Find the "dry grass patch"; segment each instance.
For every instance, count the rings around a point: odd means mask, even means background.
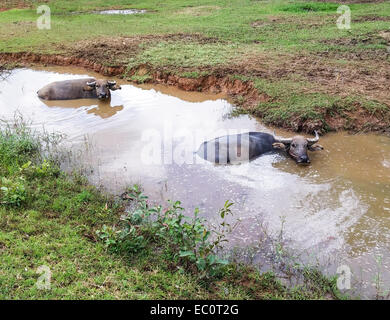
[[[208,16],[221,9],[221,7],[217,6],[198,6],[194,7],[187,7],[176,12],[178,14],[183,15],[202,16]]]

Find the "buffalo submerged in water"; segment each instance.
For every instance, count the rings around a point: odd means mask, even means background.
[[[97,98],[100,100],[109,99],[111,95],[110,90],[117,90],[122,88],[116,84],[116,81],[106,80],[101,80],[93,78],[87,78],[85,79],[80,79],[60,81],[53,82],[40,89],[37,93],[39,98],[46,100],[64,100],[92,98]]]
[[[317,143],[319,140],[319,135],[315,130],[315,138],[310,139],[299,135],[289,138],[282,138],[271,134],[259,132],[252,132],[241,134],[230,135],[219,137],[209,141],[204,142],[198,149],[197,154],[204,159],[213,162],[222,164],[239,162],[251,160],[263,154],[277,150],[281,150],[286,151],[298,164],[307,164],[311,162],[306,150],[315,151],[324,149]]]

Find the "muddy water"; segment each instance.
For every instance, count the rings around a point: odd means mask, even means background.
[[[35,95],[38,89],[53,81],[100,75],[75,68],[53,68],[42,70],[16,69],[6,81],[0,82],[0,118],[12,121],[16,111],[33,122],[33,126],[66,133],[73,150],[84,147],[87,138],[89,148],[77,160],[91,169],[90,180],[111,190],[118,193],[127,185],[140,182],[154,201],[181,200],[189,213],[197,206],[210,221],[215,221],[217,211],[228,199],[234,202],[234,216],[242,221],[231,236],[231,244],[241,248],[258,244],[266,233],[271,239],[282,236],[287,246],[302,254],[306,262],[321,262],[325,271],[334,273],[338,266],[345,264],[353,270],[351,288],[362,297],[374,296],[377,290],[372,285],[376,272],[380,273],[383,280],[382,289],[390,287],[390,256],[388,252],[390,241],[390,138],[373,135],[330,134],[319,140],[326,150],[310,153],[311,166],[300,167],[283,154],[268,154],[248,163],[237,165],[216,165],[203,160],[194,154],[201,142],[223,135],[251,131],[272,131],[253,118],[246,116],[230,117],[232,106],[223,96],[184,92],[163,86],[134,86],[118,80],[123,89],[113,92],[110,102],[101,102],[96,100],[42,101]],[[264,254],[255,254],[254,262],[259,264],[265,259]],[[280,135],[290,135],[286,132],[275,130]],[[377,257],[382,257],[382,263],[376,264]]]

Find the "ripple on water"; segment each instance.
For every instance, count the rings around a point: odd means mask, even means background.
[[[246,210],[241,211],[241,203],[237,204],[239,213],[245,211],[245,218],[252,222],[251,216],[258,216],[260,207],[263,221],[267,224],[269,231],[276,235],[280,233],[283,221],[283,230],[284,236],[297,242],[302,249],[315,249],[320,246],[325,254],[337,249],[341,249],[344,243],[343,233],[356,223],[367,211],[368,207],[354,190],[348,185],[343,186],[337,179],[331,182],[322,183],[314,182],[309,179],[283,172],[271,166],[275,162],[280,161],[280,156],[274,155],[267,155],[249,163],[228,167],[229,175],[226,174],[226,168],[219,167],[215,170],[227,180],[240,185],[251,196],[246,199]],[[241,188],[235,192],[243,192]]]

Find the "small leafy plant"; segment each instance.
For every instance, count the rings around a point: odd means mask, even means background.
[[[222,220],[216,227],[210,228],[206,226],[206,219],[199,217],[199,210],[195,209],[194,216],[191,218],[185,215],[180,201],[170,202],[170,205],[164,209],[160,206],[150,207],[147,198],[142,192],[138,186],[133,186],[121,197],[130,201],[130,207],[126,213],[120,217],[120,230],[115,232],[115,229],[104,226],[102,230],[98,232],[99,237],[104,241],[107,246],[125,247],[133,253],[142,249],[147,245],[148,241],[144,235],[148,232],[159,241],[165,244],[174,255],[175,258],[179,260],[190,269],[193,265],[200,271],[201,277],[215,276],[228,261],[219,257],[218,253],[222,247],[223,242],[227,241],[225,236],[233,230],[234,226],[232,226],[226,221],[227,215],[232,215],[231,208],[233,204],[227,200],[224,206],[220,211],[220,216]]]
[[[3,177],[1,180],[1,194],[0,203],[3,205],[16,206],[20,206],[26,199],[27,195],[25,185],[25,181],[23,177],[19,177],[13,180]]]
[[[106,247],[110,247],[117,244],[118,234],[121,231],[118,231],[114,228],[116,227],[109,227],[105,225],[102,228],[102,230],[97,230],[97,232],[96,232],[100,240],[103,241],[103,242]]]
[[[60,170],[58,166],[54,165],[49,161],[46,159],[39,165],[33,165],[31,161],[29,161],[25,163],[21,166],[19,170],[21,173],[33,178],[54,177],[58,177],[60,174]]]

